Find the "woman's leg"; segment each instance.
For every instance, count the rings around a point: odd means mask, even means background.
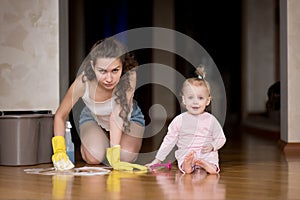
[[[83,160],[89,164],[98,164],[100,163],[105,159],[106,155],[106,150],[109,146],[109,139],[108,139],[105,131],[100,127],[98,125],[95,121],[87,121],[80,126],[81,151],[82,156]]]
[[[142,143],[143,136],[145,127],[140,125],[140,124],[131,121],[130,126],[130,133],[123,133],[121,140],[121,161],[129,162],[133,162],[137,159]]]

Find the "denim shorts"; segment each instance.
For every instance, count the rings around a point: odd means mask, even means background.
[[[135,122],[144,127],[145,127],[145,123],[144,116],[136,101],[133,101],[133,109],[132,109],[130,121]],[[91,112],[87,106],[85,106],[81,112],[79,122],[79,126],[80,126],[84,123],[88,121],[96,121],[92,115]]]

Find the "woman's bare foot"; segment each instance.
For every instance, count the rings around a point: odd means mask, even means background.
[[[194,151],[191,151],[185,158],[183,164],[182,163],[182,168],[185,173],[189,174],[193,172],[193,165]]]
[[[207,171],[207,173],[212,174],[217,174],[217,167],[215,165],[210,163],[203,160],[197,160],[193,163],[197,166],[201,166],[200,167]]]

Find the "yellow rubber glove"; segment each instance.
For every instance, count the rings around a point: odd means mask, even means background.
[[[56,136],[52,138],[52,145],[54,154],[53,154],[52,158],[53,164],[55,169],[60,171],[67,170],[74,168],[74,167],[73,163],[69,160],[69,158],[66,153],[66,147],[65,138],[62,136]]]
[[[120,154],[121,150],[120,145],[116,145],[116,146],[109,148],[107,148],[107,152],[106,155],[107,159],[114,170],[121,170],[128,171],[132,171],[135,169],[140,170],[147,171],[147,167],[141,165],[129,163],[127,162],[121,162],[120,159]]]

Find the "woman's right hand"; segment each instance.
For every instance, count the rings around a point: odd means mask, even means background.
[[[55,169],[60,171],[67,170],[74,168],[74,164],[70,161],[68,156],[66,153],[66,147],[65,138],[62,136],[56,136],[52,138],[52,145],[54,154],[53,154],[52,158],[53,164]]]

